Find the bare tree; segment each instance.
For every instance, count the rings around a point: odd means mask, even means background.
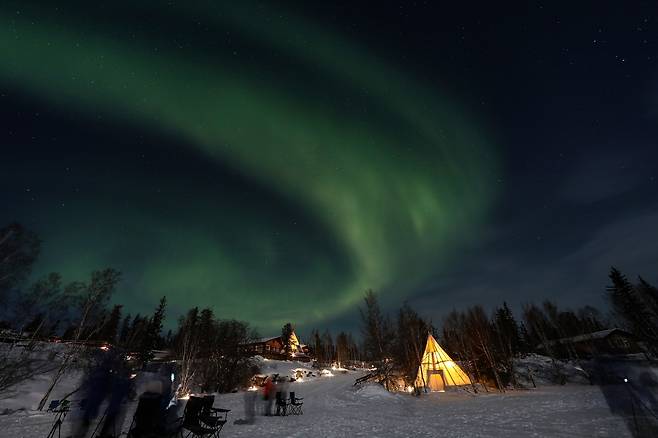
[[[195,362],[198,356],[199,350],[199,339],[197,335],[198,329],[198,317],[199,312],[197,306],[189,311],[186,317],[181,319],[178,336],[177,349],[177,356],[179,357],[181,366],[180,373],[180,384],[177,392],[179,397],[187,394],[190,392],[195,376]]]
[[[40,251],[40,240],[35,233],[25,228],[18,223],[12,223],[7,226],[0,229],[0,306],[4,306],[6,293],[14,287],[21,284],[27,278],[31,271],[32,267],[38,256]]]
[[[492,332],[491,325],[482,307],[480,306],[475,306],[467,310],[466,319],[466,324],[467,330],[475,348],[479,352],[486,362],[494,378],[499,391],[505,392],[504,386],[500,377],[492,349]]]
[[[77,283],[71,286],[79,289],[82,294],[81,316],[76,329],[73,343],[69,344],[65,353],[48,389],[39,403],[38,409],[42,410],[46,403],[51,393],[70,366],[72,362],[80,353],[85,344],[81,343],[102,327],[98,326],[94,327],[94,317],[101,311],[113,292],[119,280],[120,276],[119,272],[110,268],[100,271],[94,271],[91,276],[91,280],[89,284]]]
[[[533,304],[523,306],[523,314],[527,329],[528,329],[529,337],[536,345],[537,341],[543,347],[544,351],[550,358],[555,372],[555,377],[558,382],[562,384],[566,382],[566,377],[562,371],[560,364],[556,359],[556,355],[553,349],[553,343],[549,340],[557,338],[555,334],[551,335],[552,327],[543,311]]]

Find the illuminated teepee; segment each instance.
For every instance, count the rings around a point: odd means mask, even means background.
[[[418,372],[416,380],[416,386],[431,391],[444,391],[446,387],[453,386],[467,385],[471,383],[470,379],[466,374],[449,356],[440,346],[431,334],[428,337],[423,357]]]
[[[293,329],[290,334],[289,343],[291,353],[295,353],[301,350],[300,343]]]

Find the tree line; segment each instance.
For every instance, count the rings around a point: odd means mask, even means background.
[[[107,268],[92,272],[87,280],[65,282],[59,273],[51,273],[28,284],[32,268],[40,253],[41,241],[36,234],[16,222],[0,229],[0,310],[0,329],[9,329],[29,335],[29,342],[18,355],[5,347],[0,358],[0,391],[38,374],[52,371],[54,378],[42,405],[54,387],[84,352],[82,345],[90,343],[107,343],[130,353],[138,367],[143,367],[152,360],[154,350],[169,349],[180,364],[181,393],[197,389],[204,391],[229,391],[245,383],[254,371],[254,364],[243,346],[258,336],[246,322],[218,318],[211,309],[194,307],[180,318],[176,331],[161,332],[168,302],[163,296],[150,315],[124,313],[122,304],[110,305],[111,298],[121,278],[119,271]],[[619,326],[636,336],[650,354],[658,354],[658,290],[641,277],[634,283],[614,267],[609,273],[610,283],[605,292],[612,313],[605,315],[590,305],[574,310],[562,309],[552,302],[524,305],[519,320],[505,302],[489,313],[479,304],[463,310],[454,310],[444,317],[440,330],[406,303],[392,314],[383,312],[375,292],[367,290],[359,312],[361,319],[361,341],[342,330],[334,339],[329,331],[312,330],[309,346],[319,365],[337,363],[346,367],[366,360],[377,367],[383,384],[389,386],[400,376],[408,386],[413,386],[428,334],[433,334],[452,358],[460,362],[475,381],[486,382],[502,391],[510,385],[517,385],[513,359],[528,353],[539,352],[553,359],[556,381],[564,380],[557,358],[578,359],[578,352],[568,345],[553,341]],[[29,353],[38,341],[53,336],[72,341],[57,362],[33,361]],[[289,340],[292,324],[282,327],[285,351],[290,352]]]
[[[584,306],[575,310],[561,309],[555,303],[548,300],[539,305],[532,303],[522,306],[521,320],[516,318],[506,302],[496,307],[489,313],[479,304],[463,310],[453,310],[443,318],[441,329],[437,329],[430,320],[423,318],[406,303],[393,316],[382,311],[376,294],[370,290],[366,291],[360,312],[362,324],[362,357],[377,366],[379,381],[387,387],[394,384],[395,379],[402,378],[406,386],[414,386],[428,334],[432,334],[454,360],[458,361],[475,382],[483,383],[486,391],[491,385],[501,391],[510,386],[518,386],[514,359],[530,353],[540,353],[552,359],[555,382],[564,383],[566,378],[560,367],[560,359],[575,360],[582,359],[571,343],[560,340],[616,327],[621,328],[634,335],[648,353],[655,356],[658,352],[658,289],[641,278],[634,284],[616,268],[612,267],[609,276],[611,284],[606,288],[605,296],[610,305],[611,312],[605,315],[592,306]]]
[[[103,346],[107,344],[121,353],[136,369],[143,369],[154,357],[154,351],[167,348],[182,368],[180,394],[193,390],[208,391],[230,391],[243,384],[254,372],[251,361],[240,346],[255,337],[255,332],[243,321],[217,319],[211,309],[190,309],[179,321],[177,331],[162,333],[168,300],[163,296],[150,315],[124,313],[122,304],[109,305],[122,276],[116,269],[107,268],[92,272],[88,280],[65,283],[60,273],[51,273],[31,284],[27,282],[40,253],[42,242],[36,234],[15,222],[0,229],[0,309],[5,310],[0,316],[0,329],[8,342],[0,353],[0,392],[39,374],[50,373],[53,378],[39,405],[39,409],[43,408],[53,390],[65,374],[91,357],[90,346]],[[34,353],[45,340],[61,340],[66,343],[50,361],[41,360]]]

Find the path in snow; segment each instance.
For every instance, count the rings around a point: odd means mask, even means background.
[[[434,393],[419,398],[404,394],[392,394],[377,386],[367,386],[359,389],[353,387],[355,374],[339,375],[308,382],[290,384],[290,389],[304,397],[304,415],[287,417],[257,417],[255,425],[228,425],[225,430],[227,436],[326,437],[375,436],[388,437],[429,436],[472,437],[522,436],[624,437],[631,436],[622,418],[611,413],[599,387],[581,385],[557,387],[528,391],[515,391],[504,395],[496,394],[472,396],[461,393]],[[230,418],[241,418],[243,398],[240,393],[220,396],[217,404],[234,409]]]
[[[215,405],[232,409],[229,420],[221,435],[225,437],[356,437],[361,436],[378,437],[437,436],[462,437],[496,437],[500,436],[531,437],[559,436],[564,437],[631,437],[622,417],[612,414],[599,388],[595,386],[572,385],[506,393],[473,396],[463,393],[434,393],[417,398],[406,394],[390,394],[377,385],[354,388],[353,383],[359,373],[349,373],[289,384],[289,390],[304,398],[304,416],[274,417],[258,416],[253,425],[234,425],[233,420],[244,417],[244,393],[218,395]],[[0,437],[36,437],[47,435],[54,418],[52,414],[25,411],[0,416]],[[70,427],[66,425],[61,436],[67,436]],[[126,431],[131,418],[131,412],[125,426]]]

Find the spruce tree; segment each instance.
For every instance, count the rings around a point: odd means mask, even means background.
[[[654,323],[658,322],[658,289],[647,282],[641,277],[639,277],[639,281],[636,287],[636,289],[641,299],[646,303],[647,309],[651,314]]]
[[[292,333],[293,335],[293,329],[292,324],[289,322],[282,327],[282,336],[281,334],[283,346],[286,357],[290,357],[291,353],[291,344],[290,344]]]
[[[386,357],[387,353],[385,335],[386,328],[385,327],[386,323],[379,306],[378,299],[375,293],[371,290],[367,290],[364,297],[365,309],[359,308],[362,321],[362,331],[365,354],[367,359],[373,361],[381,361]]]
[[[626,328],[637,336],[654,354],[658,353],[658,328],[641,296],[626,277],[625,275],[612,266],[609,276],[612,283],[606,290],[614,311],[620,321],[625,324]]]
[[[153,350],[159,347],[160,335],[164,318],[166,306],[166,297],[163,296],[160,301],[159,304],[151,318],[145,322],[145,332],[139,345],[138,358],[143,367],[151,360],[153,359]]]
[[[29,277],[32,267],[40,252],[40,247],[41,241],[35,233],[25,228],[18,223],[12,223],[7,226],[0,229],[0,306],[6,306],[5,302],[6,294],[13,288],[19,285]]]
[[[99,340],[107,342],[111,344],[115,344],[117,340],[119,325],[121,318],[122,305],[115,305],[107,318],[100,331],[97,337]]]
[[[313,343],[313,349],[316,361],[320,364],[326,363],[326,359],[324,355],[324,346],[320,335],[318,329],[313,329],[311,333],[311,339]]]
[[[348,335],[344,332],[340,332],[336,339],[336,357],[337,361],[341,366],[347,363],[349,359],[349,348],[350,348],[349,344]]]
[[[125,347],[130,335],[131,321],[131,314],[129,313],[124,317],[119,334],[119,344],[123,347]]]
[[[198,325],[198,333],[199,357],[208,357],[210,356],[215,335],[215,321],[214,312],[209,308],[203,308],[200,313]]]

